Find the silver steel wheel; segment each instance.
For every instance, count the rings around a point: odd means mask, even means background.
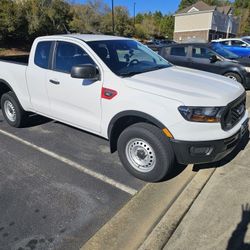
[[[231,75],[227,75],[227,77],[235,81],[237,81],[237,78],[235,76]]]
[[[16,121],[16,111],[14,105],[8,100],[7,99],[4,103],[4,111],[9,121],[14,122]]]
[[[152,147],[145,141],[141,139],[135,138],[134,138],[127,143],[126,148],[126,156],[128,160],[132,167],[138,171],[145,173],[148,172],[152,171],[155,166],[156,162],[156,156],[154,151]]]

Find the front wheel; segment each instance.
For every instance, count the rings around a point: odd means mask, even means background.
[[[27,117],[26,113],[21,106],[14,93],[13,92],[9,92],[4,94],[3,94],[1,98],[1,107],[3,115],[8,124],[13,127],[19,127],[23,126],[25,122]]]
[[[121,161],[126,169],[133,175],[140,179],[145,181],[156,182],[162,180],[170,171],[174,165],[175,161],[175,156],[172,148],[168,139],[159,128],[150,124],[144,123],[137,123],[125,129],[121,134],[118,139],[118,153]]]

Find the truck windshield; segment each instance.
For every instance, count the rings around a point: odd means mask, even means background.
[[[165,68],[172,66],[172,65],[160,56],[155,53],[145,46],[133,40],[127,40],[118,40],[96,41],[87,42],[87,43],[103,61],[114,73],[120,76],[124,77],[128,77],[146,72],[157,70]]]

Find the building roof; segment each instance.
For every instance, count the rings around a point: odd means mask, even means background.
[[[197,11],[212,11],[216,10],[227,15],[230,11],[231,10],[231,6],[223,6],[219,7],[215,6],[211,6],[207,4],[202,1],[198,1],[198,2],[177,12],[177,14],[181,14],[190,13]]]
[[[210,6],[205,3],[202,1],[198,1],[198,2],[177,12],[177,14],[186,13],[187,13],[193,9],[193,8],[198,10],[199,11],[204,11],[215,10],[216,6]]]

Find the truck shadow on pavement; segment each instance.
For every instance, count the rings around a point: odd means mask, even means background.
[[[160,182],[167,181],[176,177],[179,175],[186,169],[187,165],[183,165],[178,163],[176,163],[173,170],[168,174],[161,180],[160,181]]]
[[[233,232],[230,239],[229,238],[228,244],[226,250],[249,250],[250,248],[250,243],[244,243],[244,239],[247,231],[248,229],[248,225],[250,222],[250,204],[247,203],[246,205],[242,205],[242,216],[241,220]]]
[[[27,119],[27,120],[23,126],[21,127],[25,128],[34,127],[48,123],[52,121],[52,120],[46,117],[40,116],[42,115],[34,114],[30,114]]]
[[[205,164],[195,164],[193,167],[193,171],[197,172],[198,171],[202,169],[212,168],[216,168],[221,167],[227,164],[233,160],[241,151],[245,149],[246,145],[247,146],[250,139],[249,136],[249,130],[244,136],[240,142],[238,144],[234,150],[227,156],[223,159],[219,161]]]
[[[22,125],[22,128],[25,128],[34,127],[48,123],[52,121],[52,119],[36,114],[30,113],[26,119],[25,122],[26,123]],[[4,120],[2,117],[0,120],[0,123],[3,123],[4,121]],[[0,111],[1,113],[1,109],[0,107]]]

